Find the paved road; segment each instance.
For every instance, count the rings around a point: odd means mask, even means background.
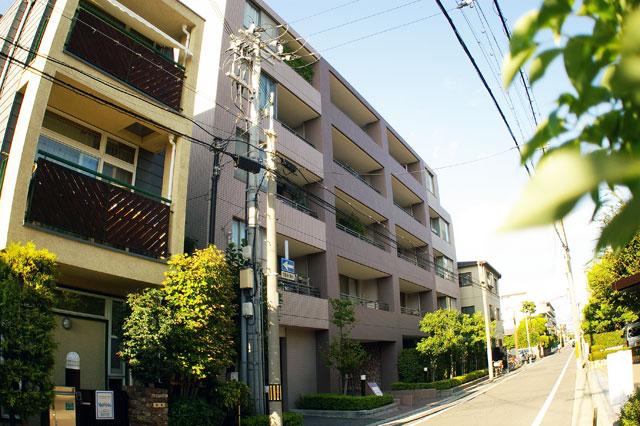
[[[527,367],[519,373],[511,375],[477,393],[464,398],[448,408],[418,420],[404,424],[414,426],[463,425],[468,426],[497,426],[501,425],[516,426],[542,426],[571,425],[576,381],[576,371],[575,354],[566,347],[562,353],[550,356]],[[555,395],[550,399],[550,395],[555,387]]]

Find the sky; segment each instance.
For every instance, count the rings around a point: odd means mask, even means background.
[[[486,260],[501,273],[500,290],[502,295],[526,292],[526,298],[535,302],[550,301],[556,307],[560,324],[571,322],[564,253],[551,226],[510,233],[496,232],[528,180],[510,135],[475,71],[434,0],[325,0],[321,2],[297,0],[266,0],[267,4],[307,40],[311,50],[320,53],[385,119],[395,130],[436,171],[441,203],[451,216],[458,261]],[[522,85],[511,93],[511,100],[502,94],[498,65],[508,48],[507,40],[491,0],[477,0],[472,7],[456,9],[456,0],[441,0],[481,69],[509,121],[518,142],[523,144],[536,129]],[[590,222],[593,206],[587,201],[565,220],[578,299],[583,306],[586,301],[585,269],[592,257],[598,227]],[[545,77],[531,89],[539,122],[554,108],[554,101],[559,93],[572,90],[557,60]],[[523,13],[540,5],[542,0],[501,0],[500,4],[510,30]],[[582,22],[570,22],[568,26],[570,32],[585,30]],[[0,13],[5,13],[12,1],[0,0]],[[551,35],[541,40],[552,43]]]

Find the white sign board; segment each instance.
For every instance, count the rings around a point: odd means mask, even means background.
[[[368,385],[369,387],[375,395],[380,396],[384,395],[383,394],[376,382],[368,382]]]
[[[633,379],[632,358],[632,350],[624,350],[607,355],[608,378],[610,402],[612,405],[621,404],[627,401],[629,395],[633,393],[634,389]]]
[[[114,395],[113,391],[101,391],[97,390],[95,393],[96,419],[101,420],[114,419]]]

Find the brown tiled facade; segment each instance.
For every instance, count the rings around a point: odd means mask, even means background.
[[[338,331],[331,325],[328,298],[349,297],[358,302],[356,309],[358,323],[350,336],[365,343],[375,355],[367,367],[382,389],[389,389],[392,382],[397,381],[397,358],[404,345],[420,337],[419,322],[425,312],[432,312],[439,307],[458,309],[459,290],[455,268],[456,258],[450,215],[440,205],[435,173],[367,101],[323,58],[311,64],[314,74],[310,83],[285,63],[263,61],[262,72],[275,84],[277,148],[279,157],[295,165],[295,172],[279,164],[277,219],[278,256],[284,256],[284,240],[289,241],[289,256],[296,264],[297,282],[283,282],[281,304],[281,326],[283,378],[286,408],[291,407],[301,394],[339,390],[338,374],[326,368],[318,352]],[[245,218],[245,183],[228,157],[222,159],[215,218],[215,243],[220,249],[240,239]],[[192,146],[188,190],[186,236],[197,239],[199,247],[204,247],[208,241],[213,154],[204,147]],[[244,122],[237,121],[226,68],[227,56],[223,53],[220,65],[215,109],[196,114],[197,121],[215,129],[218,136],[231,140],[224,148],[229,152],[239,152],[236,141],[246,129]],[[246,4],[245,0],[227,0],[225,19],[235,31],[242,27]],[[249,3],[267,20],[284,23],[280,17],[262,1]],[[265,212],[265,195],[260,193],[260,212]],[[204,140],[207,134],[194,127],[194,135]],[[222,53],[228,47],[229,39],[226,34],[222,39]],[[299,36],[289,29],[292,39]]]

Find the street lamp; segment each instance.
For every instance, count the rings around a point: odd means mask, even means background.
[[[424,383],[427,383],[427,377],[428,367],[424,367],[423,369],[423,373]]]
[[[366,379],[366,375],[362,374],[361,376],[360,374],[361,386],[361,396],[365,396],[365,391]]]

